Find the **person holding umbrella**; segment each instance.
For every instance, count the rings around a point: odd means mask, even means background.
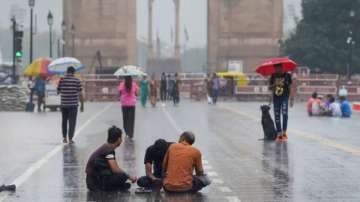
[[[269,90],[271,90],[272,99],[273,103],[275,120],[276,129],[278,134],[277,139],[278,142],[287,141],[288,137],[287,131],[288,121],[288,106],[292,107],[294,102],[294,95],[295,91],[291,89],[293,81],[292,76],[289,72],[294,71],[296,68],[297,64],[293,61],[287,58],[273,58],[266,61],[257,68],[256,72],[264,76],[271,76],[269,82]],[[282,118],[282,125],[281,122],[281,116]]]
[[[83,112],[84,110],[84,98],[83,100],[81,81],[74,76],[76,69],[72,66],[67,68],[66,74],[64,78],[60,79],[57,90],[61,97],[61,101],[62,123],[63,143],[68,143],[67,136],[70,144],[74,143],[73,139],[75,131],[77,115],[78,111],[79,99],[81,104],[80,107],[80,111]]]
[[[118,85],[118,91],[120,95],[120,101],[122,106],[123,122],[123,126],[126,134],[129,138],[133,138],[134,132],[135,113],[136,99],[139,89],[138,85],[133,80],[131,76],[125,76],[125,80]]]
[[[287,141],[288,137],[287,135],[288,115],[288,111],[289,99],[290,101],[290,107],[294,106],[293,105],[294,101],[293,91],[291,90],[292,80],[292,75],[289,73],[283,71],[283,66],[280,62],[280,64],[274,64],[275,69],[275,73],[271,75],[269,84],[269,88],[272,92],[273,99],[274,112],[276,128],[278,133],[277,141],[281,142],[282,141]],[[281,123],[281,115],[282,117],[282,126]]]

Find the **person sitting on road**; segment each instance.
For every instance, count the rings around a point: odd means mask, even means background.
[[[321,108],[321,103],[322,101],[320,97],[319,96],[313,101],[312,106],[312,116],[320,116],[322,111]]]
[[[340,103],[336,102],[334,97],[331,97],[330,100],[330,104],[329,108],[330,116],[335,117],[341,117],[342,115]]]
[[[350,105],[348,101],[347,101],[345,96],[340,96],[340,101],[342,116],[344,118],[350,118],[352,114],[352,110]]]
[[[199,150],[192,146],[195,141],[195,135],[191,132],[185,132],[180,136],[179,143],[172,144],[169,148],[165,156],[163,164],[164,178],[163,186],[165,191],[172,192],[197,192],[211,183],[208,177],[204,173],[202,162],[201,152]],[[194,168],[196,175],[193,175]]]
[[[96,150],[90,157],[87,164],[86,169],[86,183],[89,190],[94,191],[98,190],[105,191],[111,191],[128,190],[131,186],[131,184],[126,182],[129,179],[134,184],[138,178],[134,176],[131,176],[124,171],[120,168],[116,161],[115,153],[115,149],[121,145],[122,141],[122,130],[114,126],[110,127],[108,130],[108,135],[107,142]]]
[[[316,100],[318,95],[317,96],[317,92],[314,92],[310,98],[309,99],[307,103],[307,107],[308,115],[311,116],[312,116],[312,106],[315,101]]]
[[[162,168],[163,160],[167,151],[169,147],[172,143],[168,142],[163,139],[157,139],[154,144],[148,147],[145,154],[144,162],[145,166],[146,176],[140,177],[137,182],[138,186],[144,189],[142,190],[144,191],[151,191],[152,189],[161,188],[162,184]]]

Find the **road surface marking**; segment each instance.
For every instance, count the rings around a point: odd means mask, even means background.
[[[179,125],[178,125],[174,119],[167,110],[163,108],[163,111],[171,124],[178,133],[180,133],[183,131]],[[218,189],[224,193],[231,193],[232,191],[229,187],[221,186]],[[210,178],[214,177],[218,177],[218,173],[214,171],[207,171],[206,173]],[[224,184],[224,182],[222,179],[216,178],[215,179],[211,179],[212,183],[217,184]],[[207,169],[212,169],[212,167],[207,160],[203,159],[204,169],[209,168]],[[238,199],[234,201],[234,195],[229,198],[232,200],[235,202],[239,202],[240,201],[236,196],[235,199]],[[226,197],[228,198],[230,197]]]
[[[213,180],[212,178],[212,183],[217,184],[224,184],[224,181],[222,179],[214,178]]]
[[[241,202],[241,201],[238,197],[234,196],[229,196],[225,198],[229,201],[227,202]]]
[[[289,129],[289,132],[303,138],[309,139],[317,141],[321,144],[326,145],[351,154],[358,156],[360,156],[360,149],[345,145],[336,142],[336,141],[326,138],[321,137],[321,136],[295,129]],[[223,105],[218,105],[218,107],[226,110],[249,118],[256,122],[262,121],[258,118],[247,113],[245,113]]]
[[[210,165],[205,165],[203,166],[204,170],[211,170],[212,168],[212,166]]]
[[[21,186],[23,184],[37,171],[43,166],[54,156],[59,152],[62,151],[64,144],[59,144],[52,150],[45,155],[45,156],[34,163],[21,175],[16,178],[11,184],[15,184],[17,188]],[[74,138],[80,134],[86,127],[98,117],[110,108],[113,104],[110,104],[97,113],[91,117],[82,125],[77,129],[76,128],[76,133],[74,134]],[[11,193],[7,192],[8,193],[4,192],[0,194],[0,202],[4,201],[9,195]]]
[[[224,193],[229,193],[233,191],[228,187],[224,186],[220,186],[219,189],[220,191]]]
[[[218,177],[218,173],[214,171],[209,171],[211,172],[207,172],[206,174],[211,177]]]

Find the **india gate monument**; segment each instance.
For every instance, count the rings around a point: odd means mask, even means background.
[[[208,14],[207,25],[207,64],[208,72],[221,71],[226,71],[230,61],[237,61],[241,63],[243,72],[253,72],[257,64],[266,58],[278,56],[283,27],[283,0],[208,0]],[[119,67],[127,64],[136,65],[137,59],[136,0],[63,0],[64,16],[65,54],[80,59],[86,66],[86,73],[97,73],[99,64],[104,72],[110,72]],[[180,65],[181,61],[180,40],[180,16],[181,0],[171,0],[175,6],[175,24],[174,57],[165,61],[156,58],[154,44],[152,24],[153,14],[153,0],[148,0],[148,37],[147,41],[148,51],[148,72],[170,72],[181,71]],[[155,70],[161,66],[165,66],[161,69]]]

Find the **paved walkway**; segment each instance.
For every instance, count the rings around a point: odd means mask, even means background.
[[[135,184],[129,193],[113,193],[91,194],[86,190],[84,168],[88,157],[92,151],[106,140],[106,129],[113,124],[121,126],[121,110],[118,103],[89,103],[86,107],[86,111],[79,116],[76,144],[71,146],[59,144],[61,140],[59,113],[30,114],[26,113],[0,113],[0,122],[2,126],[2,134],[0,138],[0,146],[4,152],[0,153],[0,181],[9,184],[15,182],[18,186],[17,192],[11,195],[0,193],[0,201],[186,201],[228,201],[232,202],[249,201],[360,201],[360,135],[360,115],[356,113],[352,119],[308,118],[303,105],[298,105],[290,111],[289,141],[283,144],[269,143],[257,140],[263,136],[260,120],[259,103],[220,103],[216,107],[197,102],[185,101],[178,107],[171,106],[152,108],[137,107],[135,141],[126,140],[117,152],[119,164],[132,174],[139,176],[144,174],[143,158],[146,147],[153,143],[156,138],[164,138],[170,141],[177,141],[179,134],[185,130],[192,130],[196,135],[196,146],[202,151],[206,171],[213,181],[212,185],[195,195],[172,195],[161,193],[138,195],[134,194]]]

